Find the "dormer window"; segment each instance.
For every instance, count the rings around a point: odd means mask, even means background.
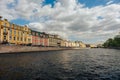
[[[10,28],[12,28],[12,24],[10,22]]]
[[[9,20],[5,19],[3,20],[7,21]]]
[[[8,23],[4,23],[4,26],[8,25],[6,24]]]

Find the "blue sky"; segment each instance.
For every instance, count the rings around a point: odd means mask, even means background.
[[[120,0],[78,0],[79,3],[84,4],[85,4],[85,6],[90,8],[96,6],[101,5],[105,6],[103,5],[107,5],[105,4],[109,2],[110,1],[114,1],[111,3],[120,3]],[[46,0],[43,2],[45,4],[43,5],[50,4],[53,6],[54,6],[54,3],[58,0]],[[68,0],[68,1],[69,1],[70,0]]]
[[[105,6],[107,2],[108,3],[110,1],[112,1],[112,3],[116,3],[120,2],[120,0],[77,0],[81,3],[86,5],[84,6],[91,8],[92,7],[99,6],[100,5]]]
[[[82,41],[86,43],[91,43],[104,41],[111,37],[113,37],[120,32],[120,0],[1,0],[0,3],[0,16],[3,16],[3,18],[7,18],[11,23],[14,23],[20,25],[28,25],[28,27],[37,31],[45,32],[48,33],[57,34],[66,39],[71,40],[78,40]]]
[[[11,23],[19,24],[20,25],[24,25],[30,23],[30,21],[28,20],[23,19],[19,18],[18,19],[12,20],[11,19]]]
[[[112,1],[112,3],[120,3],[120,0],[78,0],[79,3],[84,4],[86,5],[84,6],[89,8],[101,5],[103,5],[103,6],[107,4],[105,3],[109,3],[107,2]],[[43,5],[50,4],[53,6],[54,6],[54,3],[58,0],[46,0],[43,2],[45,4]],[[70,0],[68,0],[68,1],[69,1]]]
[[[43,5],[49,5],[49,4],[53,6],[55,5],[53,4],[57,1],[55,0],[45,0],[43,3]]]

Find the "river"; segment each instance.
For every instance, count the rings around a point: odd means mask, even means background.
[[[120,80],[120,50],[112,49],[101,49],[97,48],[99,49],[90,49],[72,50],[55,51],[43,52],[37,52],[12,54],[0,54],[0,80]]]

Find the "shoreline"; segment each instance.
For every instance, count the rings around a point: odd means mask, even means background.
[[[120,50],[120,47],[102,47],[105,49],[116,49]]]
[[[27,53],[38,52],[42,52],[55,51],[69,50],[75,50],[88,49],[92,49],[90,48],[74,48],[68,47],[70,48],[62,47],[45,47],[31,46],[22,46],[18,45],[20,46],[16,45],[0,45],[0,54],[11,54],[16,53],[14,54],[21,53]],[[120,48],[103,48],[106,49],[116,49],[120,50]]]
[[[78,50],[81,49],[87,49],[85,48],[78,48],[80,49],[76,48],[69,48],[55,47],[41,47],[27,46],[20,46],[16,45],[18,46],[12,45],[13,46],[9,45],[0,45],[0,54],[6,54],[19,53],[26,53],[37,52],[41,52],[54,51],[68,50],[74,50],[72,49],[76,50],[74,49]]]
[[[27,51],[15,52],[3,52],[1,53],[0,51],[0,54],[17,54],[22,53],[26,53],[39,52],[44,52],[53,51],[57,51],[68,50],[72,50],[70,49],[60,49],[56,50],[52,49],[54,50],[45,50],[33,51]]]

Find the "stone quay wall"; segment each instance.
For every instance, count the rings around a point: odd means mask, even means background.
[[[33,52],[44,51],[48,51],[61,50],[68,50],[73,48],[67,48],[53,47],[40,47],[26,46],[17,46],[13,45],[15,46],[4,45],[0,45],[0,53],[15,53],[28,52]]]

